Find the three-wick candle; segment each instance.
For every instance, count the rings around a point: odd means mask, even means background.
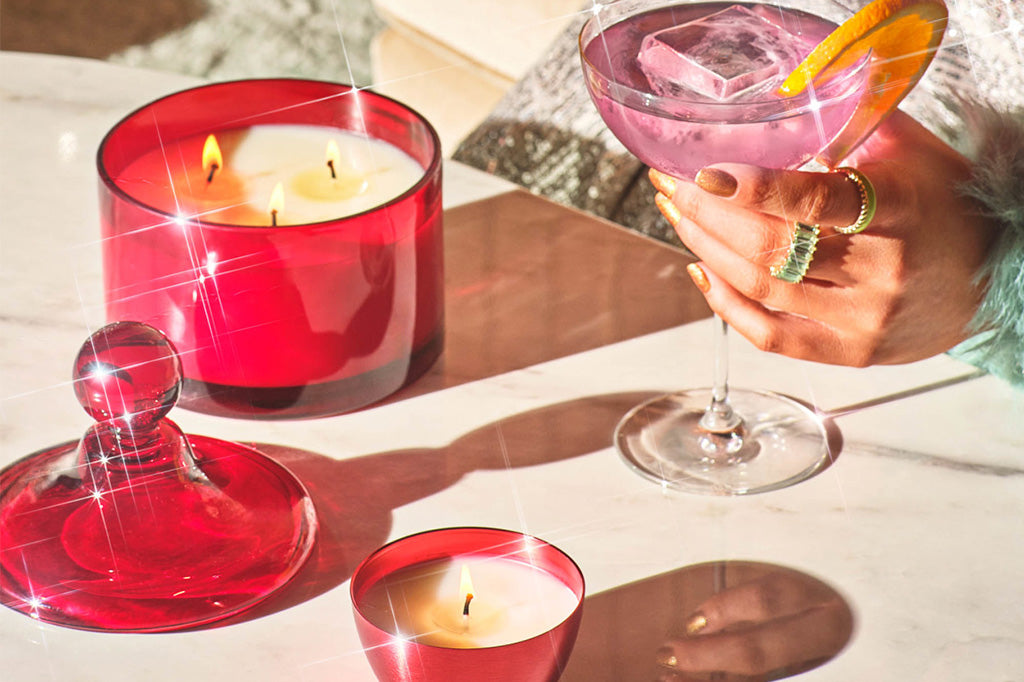
[[[443,264],[440,143],[431,125],[407,106],[372,92],[340,84],[296,79],[268,79],[216,83],[168,95],[128,115],[108,133],[98,152],[107,319],[144,321],[168,335],[181,356],[185,379],[181,406],[228,417],[296,418],[336,414],[377,401],[423,373],[441,353],[443,338]]]
[[[314,125],[258,125],[185,138],[147,152],[129,164],[114,180],[118,187],[139,201],[170,215],[199,218],[205,222],[241,226],[285,226],[329,221],[361,213],[381,205],[409,190],[423,175],[424,169],[409,155],[394,145],[355,132]],[[276,187],[283,201],[274,209],[270,208]]]

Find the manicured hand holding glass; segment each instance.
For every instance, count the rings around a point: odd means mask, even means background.
[[[993,241],[996,228],[981,215],[979,207],[956,191],[956,186],[970,177],[970,162],[907,115],[897,111],[847,160],[874,189],[877,211],[864,230],[852,235],[836,230],[857,224],[870,200],[850,173],[769,170],[735,163],[713,165],[698,174],[696,184],[651,171],[651,180],[659,191],[656,203],[700,262],[688,269],[713,310],[758,348],[796,358],[852,366],[911,362],[943,352],[970,336],[969,324],[984,294],[984,282],[974,281]],[[778,267],[792,257],[796,221],[820,229],[806,272],[794,282],[778,278]]]

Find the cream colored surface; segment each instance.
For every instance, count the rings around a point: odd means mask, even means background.
[[[582,0],[524,0],[510,3],[497,0],[440,0],[433,2],[418,0],[374,0],[374,9],[389,27],[375,38],[371,51],[374,86],[376,90],[400,99],[422,112],[438,129],[447,156],[458,143],[484,119],[501,97],[540,57],[576,13],[589,3]]]
[[[417,531],[453,525],[481,525],[529,532],[557,545],[578,563],[586,577],[588,598],[629,589],[634,582],[703,562],[738,558],[787,566],[828,582],[849,602],[856,620],[853,638],[839,656],[798,679],[818,682],[1004,682],[1024,680],[1024,467],[1021,396],[990,376],[941,387],[934,382],[965,375],[971,370],[944,355],[909,365],[860,370],[802,363],[759,352],[738,338],[732,340],[730,377],[736,385],[778,390],[835,413],[842,446],[831,468],[795,487],[747,498],[696,497],[664,491],[628,471],[609,444],[614,415],[595,409],[602,396],[676,389],[711,379],[711,321],[704,320],[480,380],[333,418],[294,422],[247,422],[175,410],[170,414],[185,432],[250,442],[313,459],[338,508],[320,510],[333,541],[350,549],[321,590],[306,599],[230,625],[168,635],[104,635],[54,627],[0,607],[0,678],[7,682],[213,682],[226,679],[250,682],[373,682],[351,615],[346,569],[379,545]],[[0,467],[33,452],[78,437],[89,423],[70,387],[71,362],[85,337],[104,322],[94,150],[105,131],[125,113],[159,95],[197,83],[193,79],[78,60],[18,55],[0,52],[0,275]],[[618,622],[609,622],[606,637],[580,650],[600,652],[598,660],[572,659],[562,682],[605,682],[619,651]],[[510,185],[452,162],[444,167],[447,206],[500,193]],[[498,455],[512,466],[473,467],[481,452]],[[433,454],[450,468],[431,468]],[[480,353],[488,352],[488,337],[481,333]],[[588,668],[587,675],[571,673],[575,664]]]
[[[511,83],[493,75],[464,59],[450,54],[443,54],[426,43],[389,28],[376,36],[371,46],[374,80],[374,90],[407,103],[426,117],[436,129],[441,139],[443,154],[449,157],[458,144],[495,106]]]
[[[581,0],[434,0],[430,2],[419,0],[374,0],[374,7],[380,17],[395,29],[412,36],[417,36],[447,51],[477,64],[499,77],[514,81],[521,77],[574,14],[587,4]]]

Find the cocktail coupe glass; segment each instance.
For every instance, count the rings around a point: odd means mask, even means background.
[[[692,179],[702,167],[719,162],[738,162],[783,169],[801,168],[823,151],[852,116],[867,82],[867,56],[824,85],[790,98],[776,95],[777,84],[849,13],[835,2],[809,0],[753,3],[620,0],[595,7],[580,36],[580,53],[587,88],[605,123],[626,148],[647,165],[673,176]],[[662,395],[632,409],[619,423],[614,438],[619,453],[638,473],[671,488],[707,494],[740,495],[782,488],[809,477],[828,462],[829,448],[824,422],[813,410],[790,398],[766,391],[729,388],[727,324],[715,315],[715,348],[713,386]],[[731,34],[714,34],[724,23],[739,23]]]

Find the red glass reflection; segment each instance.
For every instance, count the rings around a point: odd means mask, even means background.
[[[182,407],[234,417],[299,418],[341,413],[379,400],[422,374],[441,353],[443,338],[443,283],[440,143],[430,124],[404,105],[374,93],[338,84],[303,80],[277,79],[220,83],[180,92],[147,105],[116,124],[104,140],[98,154],[105,288],[108,320],[141,320],[165,332],[180,352],[185,380]],[[200,148],[206,136],[261,125],[313,125],[364,134],[404,150],[424,169],[424,176],[406,192],[369,211],[325,222],[280,227],[224,225],[195,212],[180,216],[153,206],[176,191],[171,180],[183,165],[194,164],[198,183],[206,183]],[[162,160],[145,173],[147,181],[126,187],[118,180],[146,155]],[[185,160],[153,153],[193,139],[197,150]],[[218,170],[212,187],[231,194],[230,168]]]
[[[84,408],[98,420],[77,443],[66,443],[23,459],[0,473],[0,602],[45,622],[85,629],[147,632],[170,630],[216,621],[250,607],[286,583],[304,562],[312,547],[316,524],[312,506],[304,488],[284,468],[254,450],[233,443],[185,434],[164,415],[174,404],[181,381],[179,361],[170,342],[155,329],[138,323],[117,323],[101,329],[85,343],[75,363],[75,392]]]
[[[515,680],[519,682],[554,682],[560,677],[574,645],[580,622],[585,588],[583,576],[577,565],[559,549],[539,539],[511,531],[487,528],[448,528],[426,532],[400,539],[381,548],[361,563],[351,578],[350,589],[357,629],[365,652],[377,678],[383,682],[478,682],[482,680]],[[416,565],[468,555],[493,558],[525,564],[562,583],[575,597],[575,608],[556,626],[531,638],[503,645],[478,648],[453,648],[423,644],[412,637],[397,635],[374,614],[369,603],[375,586],[391,574]]]

